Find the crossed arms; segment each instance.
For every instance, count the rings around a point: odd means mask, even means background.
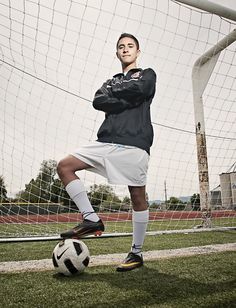
[[[148,98],[153,96],[155,92],[156,74],[152,69],[147,69],[140,72],[139,78],[136,78],[120,81],[113,83],[112,80],[109,80],[103,84],[101,88],[96,92],[93,102],[93,106],[95,109],[103,111],[107,113],[119,113],[127,109],[135,108],[144,102]]]

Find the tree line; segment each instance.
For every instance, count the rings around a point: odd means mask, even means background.
[[[11,203],[15,202],[19,203],[23,202],[32,203],[58,203],[70,207],[74,205],[67,193],[60,179],[58,178],[56,170],[57,166],[57,161],[49,159],[51,160],[44,160],[41,164],[39,171],[36,178],[32,178],[28,184],[25,184],[25,188],[17,193],[15,197],[13,198],[8,197],[7,190],[4,180],[4,176],[0,176],[0,203]],[[88,196],[92,205],[94,206],[95,210],[100,210],[110,209],[111,210],[123,208],[125,210],[131,209],[131,199],[127,196],[121,198],[116,194],[111,186],[100,184],[93,184],[88,191]],[[184,210],[186,206],[186,203],[177,198],[172,196],[165,203],[166,210]],[[199,194],[193,194],[190,200],[191,205],[193,210],[200,210],[200,201]],[[160,204],[153,203],[149,206],[154,209],[160,208]]]

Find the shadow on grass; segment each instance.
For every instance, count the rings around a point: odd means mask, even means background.
[[[69,278],[63,277],[57,274],[53,276],[63,284],[67,284],[69,280],[89,288],[93,287],[94,300],[97,296],[96,304],[88,301],[86,307],[143,307],[151,305],[155,305],[168,304],[172,307],[180,305],[181,307],[181,302],[188,303],[188,307],[216,307],[214,303],[220,302],[220,307],[232,307],[233,302],[229,297],[228,301],[225,296],[221,299],[219,293],[224,294],[233,290],[233,281],[228,281],[224,282],[220,281],[216,282],[208,281],[204,282],[200,282],[198,277],[192,277],[185,273],[188,278],[182,278],[177,275],[160,272],[150,264],[132,272],[120,273],[114,272],[114,268],[109,273],[107,269],[101,268],[97,271],[91,272],[86,272],[79,276]],[[207,304],[204,299],[209,295],[209,303]]]

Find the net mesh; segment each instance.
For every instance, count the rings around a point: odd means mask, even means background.
[[[91,103],[95,92],[105,80],[121,70],[115,54],[116,40],[122,32],[129,32],[138,37],[142,51],[138,63],[141,68],[152,67],[158,74],[156,95],[152,104],[152,120],[155,136],[151,152],[148,176],[147,195],[151,209],[149,231],[192,228],[200,223],[198,174],[191,78],[192,67],[197,58],[235,28],[235,23],[215,15],[173,1],[103,0],[54,1],[2,0],[0,4],[0,56],[0,110],[1,114],[0,129],[1,158],[0,163],[1,196],[0,215],[1,237],[45,235],[56,234],[81,218],[75,206],[66,193],[56,173],[56,162],[79,146],[95,140],[97,131],[104,117],[103,113],[94,110]],[[222,51],[203,96],[204,105],[210,185],[212,197],[213,226],[235,226],[235,159],[236,139],[235,135],[236,111],[235,99],[236,93],[235,78],[236,72],[235,43]],[[92,203],[106,224],[107,232],[131,232],[131,207],[127,187],[108,185],[105,178],[82,170],[79,174],[86,187]],[[223,203],[219,175],[228,172],[231,176],[226,180]]]

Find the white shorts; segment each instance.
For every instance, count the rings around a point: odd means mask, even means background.
[[[91,166],[90,168],[86,169],[90,171],[106,177],[110,184],[117,184],[133,186],[142,186],[146,185],[147,172],[148,168],[149,156],[146,151],[136,147],[116,144],[99,142],[95,141],[88,145],[83,146],[77,149],[72,155],[77,158]]]

